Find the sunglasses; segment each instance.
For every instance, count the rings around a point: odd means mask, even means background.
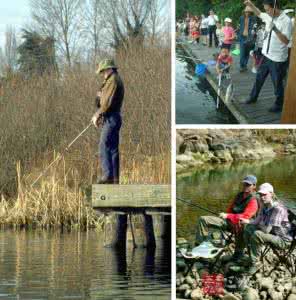
[[[260,197],[263,197],[267,195],[267,193],[259,193]]]

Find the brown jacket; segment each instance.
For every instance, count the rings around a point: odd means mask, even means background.
[[[118,73],[117,72],[113,72],[109,77],[105,79],[101,88],[100,107],[98,112],[99,114],[111,112],[120,112],[122,105],[124,97],[124,86],[122,81]]]

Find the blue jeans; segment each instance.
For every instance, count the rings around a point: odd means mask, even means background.
[[[282,107],[284,99],[284,84],[283,82],[287,72],[287,62],[275,62],[271,60],[264,56],[262,63],[259,68],[257,72],[256,80],[253,87],[250,98],[256,101],[260,93],[262,87],[269,73],[271,77],[274,88],[274,93],[276,97],[276,101],[275,104]]]
[[[249,56],[250,49],[247,48],[245,44],[246,39],[245,37],[241,37],[240,40],[240,68],[242,69],[246,68],[248,64]]]
[[[122,123],[121,115],[117,112],[112,113],[108,113],[104,118],[104,122],[101,133],[99,145],[100,158],[101,162],[102,174],[102,179],[105,180],[117,182],[119,181],[119,173],[120,169],[119,156],[119,134]]]

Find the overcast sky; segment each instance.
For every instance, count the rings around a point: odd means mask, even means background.
[[[4,46],[5,36],[5,31],[7,26],[11,25],[15,27],[17,32],[19,32],[19,29],[23,27],[25,24],[29,22],[29,17],[30,13],[29,6],[29,1],[27,0],[0,0],[0,46],[2,47]]]
[[[30,15],[29,0],[0,0],[0,47],[4,48],[3,47],[5,43],[5,32],[7,26],[14,26],[16,30],[17,36],[20,36],[20,29],[26,26],[26,24],[30,24]],[[170,1],[168,1],[167,4],[161,13],[162,14],[169,14],[169,6]]]

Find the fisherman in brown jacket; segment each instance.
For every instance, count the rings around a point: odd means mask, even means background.
[[[100,63],[96,73],[104,75],[104,81],[100,90],[97,94],[96,102],[98,110],[93,116],[92,120],[97,129],[102,123],[102,127],[99,145],[100,161],[101,159],[102,176],[98,183],[101,184],[119,184],[119,134],[122,122],[121,115],[121,111],[124,95],[124,85],[117,71],[117,68],[113,60],[107,59],[100,62]]]

